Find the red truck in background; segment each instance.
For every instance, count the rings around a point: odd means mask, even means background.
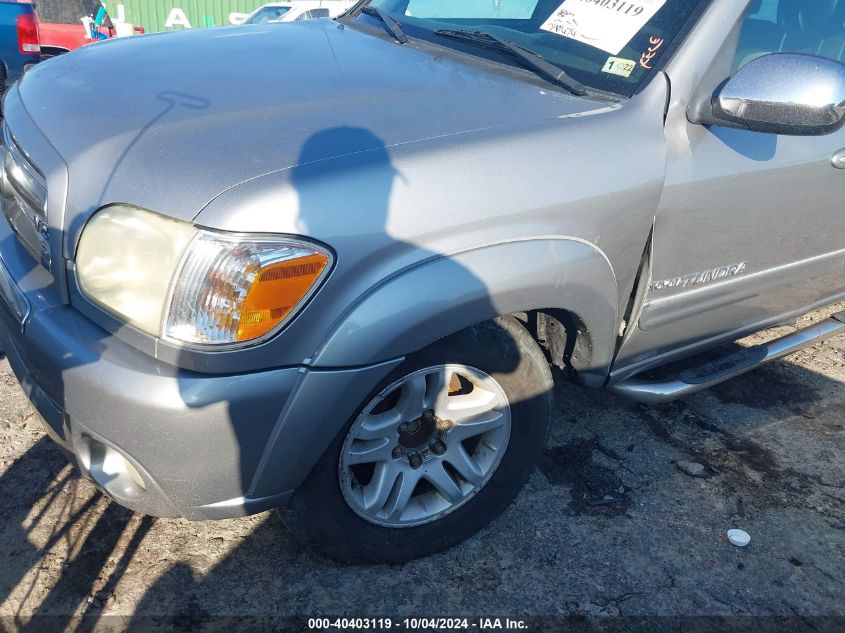
[[[38,11],[38,24],[40,36],[42,60],[76,49],[95,40],[81,20],[85,17],[95,18],[103,5],[97,0],[36,0]],[[102,34],[102,39],[115,37],[115,27],[107,16],[100,27],[95,27],[95,31]],[[144,28],[135,27],[135,32],[144,33]]]
[[[28,68],[42,60],[73,50],[98,39],[106,39],[118,35],[115,26],[108,17],[99,0],[36,0],[38,11],[30,0],[0,0],[0,98],[12,83],[20,78]],[[134,27],[135,32],[144,33],[144,28]],[[83,19],[90,24],[85,26]]]

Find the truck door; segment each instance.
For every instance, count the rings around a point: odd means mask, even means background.
[[[667,118],[666,132],[669,155],[664,194],[656,216],[650,284],[637,326],[620,353],[617,366],[645,364],[663,351],[678,351],[704,345],[726,333],[738,335],[793,317],[845,295],[845,163],[838,165],[836,157],[845,155],[845,128],[826,136],[787,136],[690,123],[685,114],[689,102],[675,101],[674,94]],[[702,82],[715,78],[713,87],[758,56],[774,52],[807,53],[845,62],[845,0],[754,0],[710,67],[701,67]],[[716,1],[710,11],[730,4]]]

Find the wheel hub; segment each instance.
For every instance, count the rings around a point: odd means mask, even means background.
[[[398,443],[392,451],[393,458],[400,460],[405,459],[412,469],[418,469],[427,461],[434,457],[443,455],[447,449],[447,445],[445,441],[447,428],[451,428],[451,422],[447,425],[429,409],[416,419],[400,424],[397,429],[398,435]]]
[[[432,410],[427,410],[419,417],[411,421],[400,424],[398,428],[399,437],[398,439],[399,445],[405,448],[412,449],[419,448],[427,444],[433,438],[437,431],[437,420]]]

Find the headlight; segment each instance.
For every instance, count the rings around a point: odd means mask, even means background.
[[[153,335],[160,335],[162,319],[173,275],[186,248],[193,238],[196,231],[192,225],[131,207],[112,206],[96,214],[84,229],[77,253],[77,273],[81,290],[97,304],[138,328]]]
[[[91,300],[113,314],[148,333],[178,342],[196,345],[228,345],[254,341],[277,329],[291,317],[317,287],[329,269],[330,254],[316,245],[282,238],[233,236],[195,228],[190,224],[135,208],[117,205],[107,208],[95,215],[83,231],[77,252],[76,266],[80,289]]]

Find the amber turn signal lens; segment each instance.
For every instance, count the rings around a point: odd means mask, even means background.
[[[237,335],[237,341],[247,341],[261,336],[269,332],[279,324],[302,299],[320,276],[328,264],[328,257],[321,252],[312,255],[267,265],[259,271],[248,292],[242,308]]]
[[[315,291],[332,266],[332,254],[317,245],[287,238],[261,237],[252,238],[200,230],[186,250],[172,286],[170,302],[163,328],[163,337],[177,342],[195,345],[228,345],[258,341],[262,337],[284,327],[311,292]]]

